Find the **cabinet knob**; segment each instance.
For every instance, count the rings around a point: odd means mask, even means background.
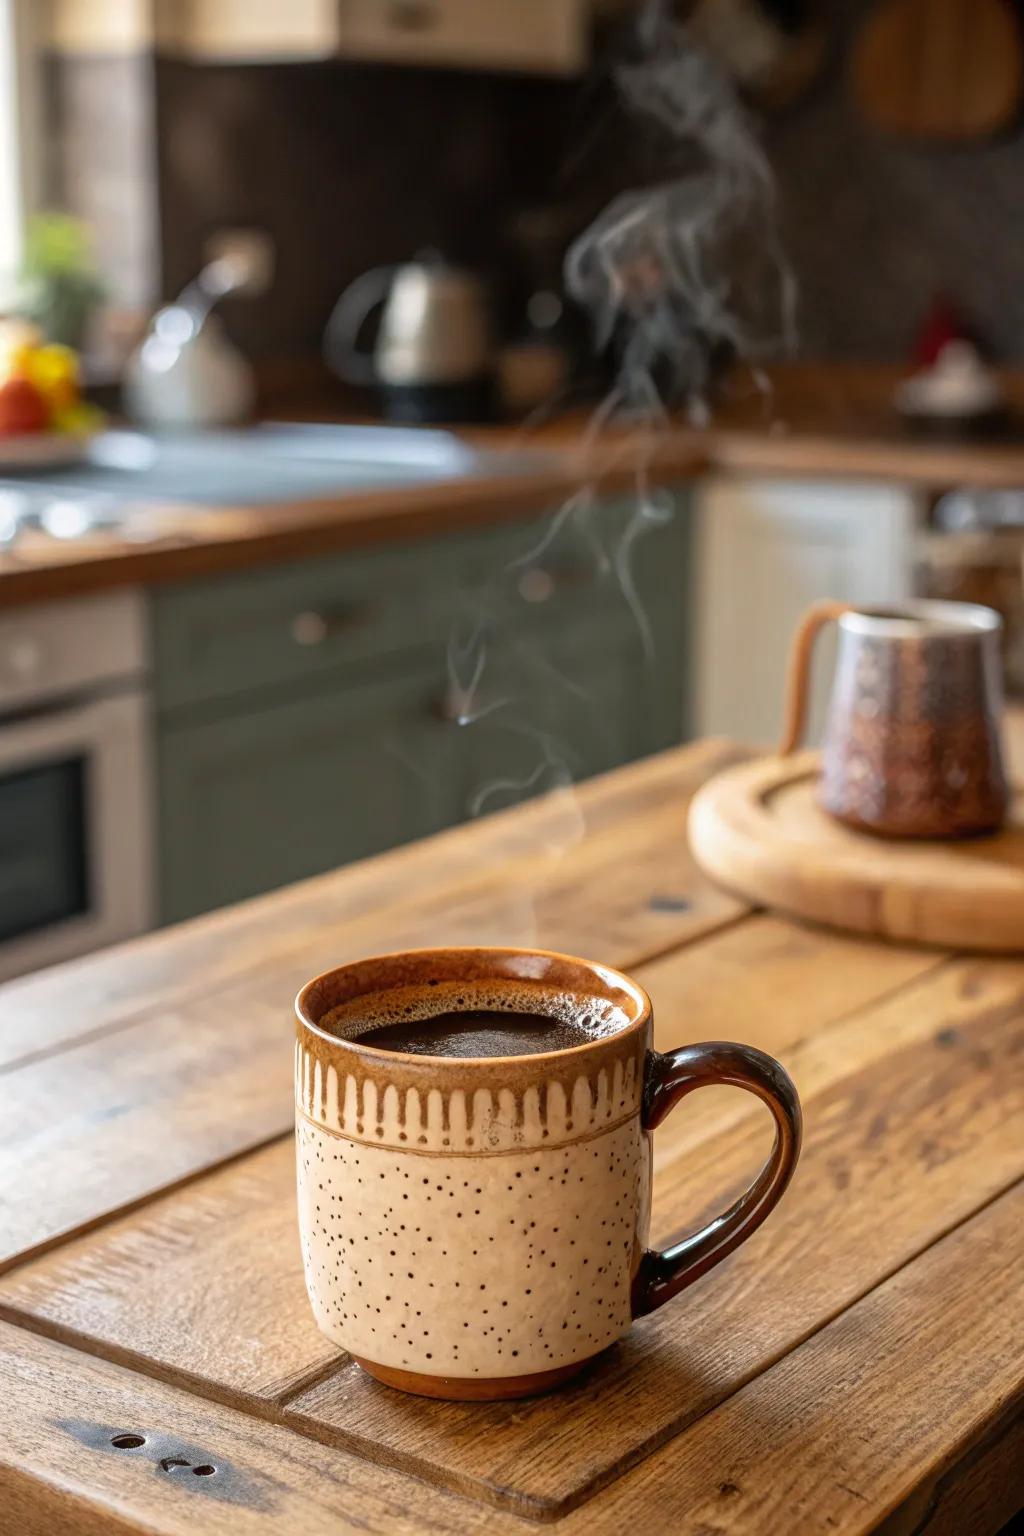
[[[290,625],[290,634],[296,644],[309,647],[320,645],[337,633],[354,629],[365,623],[368,617],[365,611],[355,608],[343,608],[336,610],[304,610],[293,616]]]
[[[583,561],[564,561],[542,566],[532,566],[522,572],[517,583],[519,594],[524,601],[531,604],[540,604],[550,601],[559,589],[582,585],[593,577],[592,568]]]
[[[443,723],[454,724],[467,724],[467,716],[473,700],[468,692],[454,685],[450,685],[440,693],[431,697],[427,706],[427,711],[431,718]]]
[[[327,638],[328,627],[323,615],[314,611],[305,611],[296,615],[292,621],[290,630],[293,640],[298,644],[306,646],[320,645]]]
[[[39,641],[32,637],[26,636],[14,640],[5,650],[6,671],[13,677],[25,682],[37,675],[43,662],[43,651]]]
[[[438,19],[436,7],[432,0],[392,0],[387,10],[387,23],[397,30],[410,32],[426,30],[435,25]]]

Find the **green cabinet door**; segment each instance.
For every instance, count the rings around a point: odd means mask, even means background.
[[[641,517],[630,496],[585,505],[569,516],[519,530],[502,530],[492,576],[466,592],[455,681],[470,686],[465,708],[473,722],[459,731],[456,765],[462,816],[515,803],[567,778],[574,782],[680,742],[686,731],[689,618],[689,503],[684,492],[661,498],[658,519]]]
[[[456,796],[450,762],[454,739],[436,718],[443,683],[436,673],[420,671],[391,680],[356,686],[231,717],[163,729],[159,747],[159,781],[162,919],[169,923],[282,885],[435,831],[457,818]]]
[[[154,599],[162,914],[170,922],[285,884],[531,797],[555,784],[576,781],[673,744],[685,734],[689,579],[687,496],[681,493],[670,517],[642,518],[630,496],[588,503],[527,525],[504,526],[163,589]]]
[[[650,733],[644,713],[645,670],[636,637],[621,623],[613,627],[577,621],[568,640],[551,631],[502,649],[499,637],[494,646],[494,658],[481,677],[477,716],[456,733],[453,769],[460,796],[460,816],[477,815],[517,803],[559,783],[577,782],[649,751]]]

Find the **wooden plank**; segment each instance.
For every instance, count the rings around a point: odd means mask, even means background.
[[[541,807],[526,826],[525,851],[459,888],[433,887],[430,896],[342,923],[332,907],[309,919],[300,942],[261,965],[258,937],[247,951],[248,969],[205,995],[201,972],[192,979],[193,998],[115,1030],[102,1031],[10,1070],[3,1081],[7,1115],[0,1136],[0,1268],[116,1211],[286,1132],[292,1124],[292,999],[302,982],[331,965],[383,950],[441,943],[537,942],[627,966],[734,919],[743,909],[695,873],[685,842],[686,794],[677,787],[662,794],[662,765],[640,776],[654,787],[654,806],[628,818],[612,817],[604,828],[562,854],[549,852],[550,812]],[[77,966],[56,979],[70,1008]],[[701,753],[690,772],[705,772],[709,756]],[[416,863],[431,856],[428,845],[410,855]]]
[[[609,842],[619,851],[631,841],[634,821],[656,823],[663,812],[679,825],[683,802],[709,774],[746,754],[725,742],[706,741],[676,749],[581,785],[575,794],[580,824],[567,826],[562,808],[542,799],[452,829],[437,836],[82,959],[0,986],[0,1069],[146,1017],[200,995],[205,996],[253,970],[294,959],[297,971],[310,964],[304,947],[371,915],[426,901],[436,910],[459,889],[464,906],[505,882],[523,892],[551,886],[553,902],[577,865],[592,869]],[[677,840],[665,870],[665,895],[681,904],[664,903],[647,914],[646,952],[667,948],[700,931],[700,922],[743,910],[698,874]],[[515,895],[508,895],[508,910],[516,910]]]
[[[1018,1185],[936,1244],[614,1486],[559,1524],[563,1536],[626,1530],[645,1536],[672,1530],[742,1536],[785,1531],[853,1536],[872,1531],[891,1536],[990,1536],[1024,1504],[1024,1271],[1018,1259],[1024,1214],[1024,1185]]]
[[[291,1137],[21,1267],[0,1284],[0,1315],[27,1321],[155,1373],[193,1384],[225,1401],[271,1403],[317,1378],[339,1354],[314,1327],[302,1279],[294,1211],[294,1154]],[[759,916],[641,969],[640,976],[656,1000],[658,1045],[731,1033],[787,1057],[807,1089],[821,1087],[822,1075],[802,1066],[801,1041],[856,1006],[877,999],[938,964],[935,957],[838,938]],[[657,1138],[659,1166],[667,1166],[705,1137],[764,1111],[745,1095],[724,1090],[697,1095]],[[848,1055],[832,1041],[817,1050],[828,1071],[843,1070]],[[783,1008],[764,1009],[765,993],[787,1000]]]
[[[683,1299],[646,1319],[583,1380],[552,1399],[514,1405],[414,1404],[370,1381],[351,1363],[287,1406],[287,1415],[301,1428],[465,1489],[474,1485],[481,1497],[548,1519],[566,1511],[726,1398],[1024,1174],[1024,1080],[1008,1066],[1024,1048],[1024,963],[992,962],[947,967],[849,1023],[850,1049],[837,1029],[818,1061],[839,1061],[830,1086],[805,1095],[807,1135],[801,1168],[777,1213],[735,1255],[689,1290]],[[763,1127],[735,1127],[691,1150],[659,1185],[658,1216],[675,1229],[708,1217],[747,1182],[763,1151]]]
[[[901,1007],[901,990],[949,962],[932,953],[846,937],[761,913],[686,950],[643,966],[637,974],[654,1001],[656,1048],[663,1051],[697,1039],[726,1038],[752,1044],[782,1059],[806,1096],[817,1093],[898,1045],[932,1033],[926,1015]],[[717,1086],[690,1097],[683,1112],[670,1118],[654,1139],[655,1186],[654,1231],[670,1230],[661,1208],[670,1195],[679,1160],[709,1136],[745,1122],[759,1124],[767,1139],[769,1127],[762,1106],[748,1094]],[[897,1028],[878,1027],[876,1005],[895,995]]]
[[[316,1327],[305,1291],[295,1212],[295,1160],[292,1136],[180,1189],[33,1262],[0,1281],[0,1317],[28,1322],[50,1333],[230,1403],[252,1407],[280,1399],[338,1361],[341,1353]]]
[[[0,1327],[0,1529],[12,1536],[129,1536],[281,1536],[282,1532],[321,1536],[374,1532],[395,1536],[448,1536],[453,1532],[522,1536],[523,1523],[304,1439],[280,1428],[6,1325]],[[111,1440],[124,1434],[141,1437],[144,1444],[119,1448]]]

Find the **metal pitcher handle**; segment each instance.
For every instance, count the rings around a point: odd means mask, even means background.
[[[791,645],[786,681],[784,723],[778,750],[780,756],[790,755],[801,745],[805,731],[810,678],[810,670],[815,639],[824,625],[851,611],[852,605],[834,600],[824,600],[813,605],[801,620]]]
[[[393,266],[383,266],[368,271],[353,281],[339,298],[327,324],[324,340],[324,356],[331,370],[346,382],[358,385],[367,385],[375,382],[377,376],[372,352],[359,346],[360,336],[372,312],[385,302],[397,268]]]

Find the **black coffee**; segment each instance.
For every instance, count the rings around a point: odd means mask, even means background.
[[[427,1018],[401,1020],[365,1030],[348,1038],[383,1050],[438,1057],[502,1057],[561,1050],[585,1044],[595,1039],[594,1030],[581,1023],[538,1013],[480,1009],[442,1012]]]

